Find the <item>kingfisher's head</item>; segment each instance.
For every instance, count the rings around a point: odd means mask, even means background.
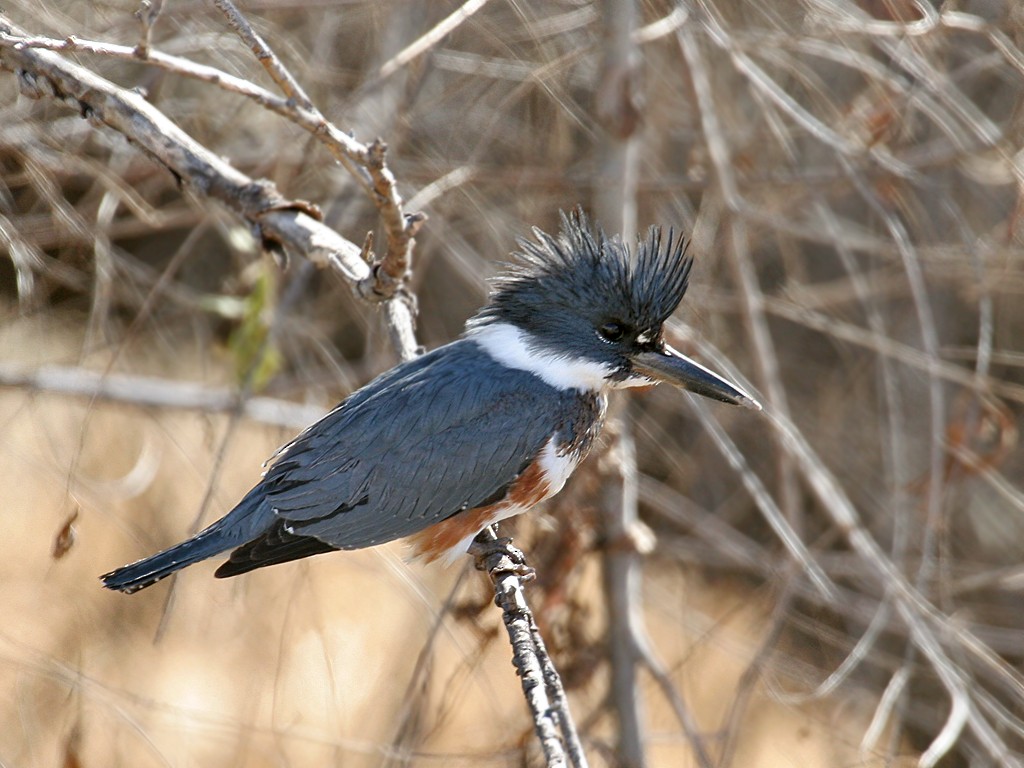
[[[585,215],[578,208],[568,216],[563,213],[558,237],[534,229],[535,242],[522,239],[509,269],[494,280],[490,301],[467,323],[467,333],[504,365],[532,371],[550,384],[563,388],[598,390],[666,383],[721,401],[760,409],[760,405],[742,390],[669,347],[664,341],[663,324],[679,305],[687,288],[692,259],[686,256],[686,240],[670,231],[664,238],[661,229],[652,226],[646,240],[639,240],[635,257],[621,239],[594,232]]]

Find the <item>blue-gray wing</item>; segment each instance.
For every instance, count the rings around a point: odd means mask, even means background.
[[[538,454],[555,431],[571,423],[578,395],[549,387],[531,374],[500,367],[472,342],[463,339],[391,371],[351,397],[285,448],[261,482],[266,501],[283,524],[282,534],[312,538],[339,550],[360,548],[411,535],[462,510],[495,502]]]

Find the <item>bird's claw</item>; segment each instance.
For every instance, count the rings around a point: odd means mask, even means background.
[[[512,539],[508,537],[500,537],[488,540],[473,539],[468,551],[475,559],[477,569],[488,572],[492,578],[510,574],[517,576],[525,581],[536,579],[536,570],[526,564],[526,555],[518,548],[512,545]]]

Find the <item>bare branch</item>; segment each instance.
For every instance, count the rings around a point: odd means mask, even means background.
[[[181,76],[215,85],[225,91],[238,94],[283,117],[289,118],[313,134],[318,130],[320,118],[310,109],[300,107],[258,85],[212,66],[195,62],[185,58],[150,49],[141,61],[138,47],[85,39],[74,35],[61,39],[39,36],[21,36],[11,36],[10,42],[19,48],[36,48],[60,52],[79,52],[154,66]],[[362,161],[366,147],[340,131],[336,140],[343,152],[354,160]]]
[[[358,279],[357,294],[374,302],[398,296],[408,303],[403,287],[410,265],[415,236],[426,220],[425,213],[404,213],[404,204],[393,175],[386,163],[386,145],[379,139],[365,146],[326,120],[313,104],[292,98],[281,98],[258,86],[210,66],[149,49],[144,60],[139,58],[138,48],[81,39],[71,36],[62,40],[27,35],[5,23],[0,15],[0,46],[9,45],[16,49],[41,49],[55,51],[79,51],[156,66],[183,76],[209,83],[247,98],[304,129],[324,145],[366,191],[380,212],[385,229],[387,248],[384,256]],[[280,61],[276,59],[275,70],[285,71]],[[407,314],[414,314],[411,305]]]
[[[364,297],[374,296],[384,300],[396,296],[411,303],[403,287],[409,271],[415,235],[427,218],[423,213],[406,214],[394,177],[386,163],[386,145],[379,137],[358,153],[358,161],[362,169],[352,168],[350,152],[335,156],[358,178],[363,178],[362,168],[369,173],[371,184],[371,198],[381,214],[387,238],[387,250],[383,258],[373,264],[370,278],[362,281],[358,288]],[[301,88],[297,81],[230,0],[213,0],[243,41],[251,48],[259,61],[288,97],[289,103],[313,113],[318,123],[318,134],[330,125]]]
[[[23,94],[63,101],[94,123],[114,128],[200,195],[221,201],[250,224],[265,248],[293,250],[318,265],[329,265],[346,278],[361,297],[383,303],[393,344],[405,360],[415,355],[411,300],[404,291],[414,237],[426,217],[402,213],[402,200],[385,160],[386,146],[379,140],[364,148],[327,123],[267,46],[228,0],[218,0],[218,5],[290,99],[286,102],[235,77],[149,50],[147,37],[140,50],[68,39],[60,41],[28,37],[4,20],[0,21],[0,66],[17,73]],[[358,179],[368,179],[372,196],[383,217],[389,247],[383,259],[368,266],[369,240],[360,248],[319,222],[319,211],[309,203],[285,200],[269,181],[251,179],[195,141],[138,94],[126,90],[63,58],[59,51],[80,50],[138,60],[144,54],[148,62],[232,90],[299,122],[324,141]],[[149,405],[242,413],[261,420],[298,426],[314,420],[321,412],[259,398],[244,398],[230,391],[73,369],[44,368],[28,374],[13,370],[0,371],[1,384]],[[524,596],[518,576],[499,564],[491,570],[499,602],[511,618],[508,629],[527,698],[537,714],[538,733],[550,765],[565,765],[562,739],[568,744],[572,766],[586,765],[556,670],[550,662]]]
[[[642,575],[640,557],[641,530],[651,536],[639,519],[636,460],[628,409],[608,426],[615,434],[615,442],[607,454],[600,505],[604,540],[602,569],[608,613],[608,659],[611,675],[609,701],[617,726],[615,749],[616,762],[629,768],[643,768],[647,763],[644,740],[643,699],[638,677],[638,635],[642,630]],[[595,208],[600,219],[628,243],[636,237],[639,145],[636,135],[640,122],[639,58],[631,40],[636,14],[632,0],[606,0],[601,4],[603,53],[595,106],[596,117],[603,129],[599,150],[601,182],[595,193]],[[698,741],[693,740],[696,755],[704,757]]]
[[[692,747],[696,763],[703,768],[710,768],[713,764],[696,723],[681,697],[672,685],[664,668],[651,645],[643,617],[642,573],[640,558],[652,548],[653,535],[638,517],[638,476],[634,443],[628,420],[619,420],[615,426],[614,444],[604,458],[608,466],[603,485],[604,496],[602,500],[606,538],[603,568],[609,615],[609,637],[611,672],[611,695],[619,723],[619,759],[624,766],[641,766],[646,764],[642,730],[638,668],[642,662],[665,693]]]
[[[645,665],[671,706],[682,729],[692,746],[697,764],[703,768],[711,768],[716,765],[709,756],[699,727],[685,701],[672,681],[668,672],[661,660],[657,657],[645,631],[636,636],[638,659]]]
[[[370,267],[360,257],[360,248],[320,222],[318,208],[306,202],[286,200],[268,180],[253,180],[198,143],[138,94],[130,92],[52,52],[24,44],[29,38],[0,18],[0,66],[18,73],[23,94],[36,98],[51,97],[65,102],[91,121],[107,125],[117,131],[199,193],[223,203],[251,224],[265,248],[288,248],[320,266],[330,266],[352,284],[357,295],[370,300],[384,300],[396,293],[393,281],[390,290],[381,288]],[[403,296],[396,301],[407,306],[387,308],[388,324],[405,324],[404,330],[392,325],[391,335],[402,358],[412,357],[416,348],[412,332],[412,310]],[[411,235],[401,247],[404,254],[412,245]],[[381,173],[386,172],[382,158],[376,164]]]
[[[254,30],[245,17],[230,0],[214,0],[214,5],[223,13],[229,24],[236,32],[244,43],[251,49],[260,63],[289,99],[305,109],[312,110],[316,108],[296,79],[290,73],[263,38]]]
[[[427,51],[456,29],[484,6],[488,0],[467,0],[460,7],[411,44],[407,46],[401,51],[381,66],[379,75],[383,78],[388,77]]]
[[[148,56],[150,48],[153,28],[163,8],[163,0],[141,0],[139,9],[135,15],[140,22],[142,27],[140,41],[136,49],[137,56],[144,59]]]
[[[571,768],[586,768],[587,762],[576,726],[570,712],[568,700],[558,672],[548,652],[542,636],[536,623],[531,615],[530,620],[533,642],[545,682],[559,726]]]
[[[872,573],[893,597],[897,611],[908,626],[913,644],[924,656],[943,685],[958,716],[947,721],[948,727],[966,725],[978,739],[987,753],[1002,764],[1008,764],[1009,748],[1000,734],[979,710],[963,672],[943,646],[943,642],[956,637],[959,647],[987,656],[992,652],[979,642],[965,643],[963,637],[969,634],[961,626],[953,627],[950,619],[937,610],[898,570],[863,526],[855,508],[842,488],[791,422],[779,415],[768,411],[766,416],[783,440],[811,489],[849,544],[870,568]],[[946,729],[936,741],[936,750],[947,749],[950,745],[944,740],[949,733]],[[929,751],[929,759],[942,757],[936,752]],[[962,722],[958,715],[967,712]]]
[[[642,574],[639,561],[642,537],[637,531],[644,531],[648,542],[653,537],[639,519],[637,498],[636,459],[630,425],[623,419],[607,426],[615,431],[615,441],[606,455],[601,504],[605,539],[603,570],[606,598],[608,602],[608,623],[609,661],[611,668],[611,702],[618,724],[618,759],[622,765],[637,768],[646,764],[643,736],[643,718],[641,692],[638,677],[638,635],[642,621]]]
[[[790,524],[760,479],[747,465],[745,457],[715,419],[710,410],[703,402],[691,397],[691,406],[723,456],[740,476],[744,485],[757,504],[764,517],[795,561],[799,563],[821,594],[826,597],[835,598],[835,586],[811,554],[797,533]]]
[[[496,603],[503,611],[503,620],[513,648],[513,661],[521,678],[522,687],[533,718],[535,731],[542,747],[548,768],[560,768],[569,764],[575,768],[585,768],[587,764],[579,742],[557,672],[549,660],[524,592],[523,580],[533,578],[532,569],[525,565],[523,553],[511,546],[511,540],[498,538],[492,528],[487,528],[476,537],[471,548],[478,569],[487,573],[495,589]],[[566,750],[567,745],[572,762],[567,763]]]
[[[49,365],[28,370],[23,366],[0,362],[0,386],[150,407],[220,413],[240,412],[247,418],[260,423],[291,428],[302,428],[323,415],[323,408],[264,397],[240,397],[238,392],[230,388],[210,387],[201,384],[168,380],[162,378],[111,373],[105,374],[83,368]]]

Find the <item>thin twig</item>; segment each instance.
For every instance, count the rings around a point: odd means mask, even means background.
[[[790,524],[761,480],[750,468],[744,455],[714,417],[710,409],[695,397],[690,397],[690,404],[717,447],[733,469],[739,474],[742,482],[767,521],[792,557],[802,568],[822,595],[827,598],[834,598],[836,594],[834,585]]]
[[[214,85],[222,90],[240,95],[281,116],[293,118],[298,125],[311,132],[318,130],[320,117],[311,108],[304,108],[290,102],[287,97],[281,97],[254,83],[207,64],[203,64],[181,57],[155,50],[149,48],[143,61],[139,61],[138,48],[114,43],[92,40],[70,35],[63,39],[18,34],[11,36],[8,42],[19,48],[35,48],[59,52],[79,52],[125,61],[133,61],[162,69],[180,76]],[[343,132],[339,136],[339,147],[353,160],[362,162],[366,148]]]
[[[729,241],[726,250],[739,288],[743,320],[755,351],[755,359],[767,406],[789,414],[789,408],[785,388],[782,383],[776,349],[765,318],[764,297],[754,271],[745,221],[737,213],[736,205],[739,201],[739,186],[731,159],[731,152],[724,135],[715,134],[720,124],[716,99],[712,98],[709,68],[700,45],[688,27],[677,34],[679,44],[689,65],[700,110],[707,145],[716,147],[711,153],[719,188],[731,191],[723,195],[728,212]],[[775,451],[780,501],[778,507],[787,524],[798,535],[801,521],[799,491],[791,460],[783,450]],[[701,208],[717,208],[716,194],[706,194]],[[714,219],[718,221],[718,211],[714,210]]]
[[[372,191],[371,199],[378,208],[386,232],[387,249],[383,257],[372,265],[371,278],[360,282],[359,291],[366,297],[372,294],[382,299],[396,297],[410,305],[410,318],[415,309],[410,297],[404,289],[410,266],[414,237],[427,218],[423,213],[406,214],[394,177],[386,163],[386,144],[379,138],[371,142],[360,155],[360,163],[370,176]],[[230,0],[214,0],[215,5],[224,13],[229,22],[292,103],[315,114],[322,127],[329,124],[278,57],[254,30],[245,17]],[[350,168],[358,177],[363,175]]]
[[[412,666],[413,674],[407,684],[402,699],[403,704],[394,719],[398,724],[389,746],[384,767],[407,765],[415,740],[420,734],[419,724],[421,709],[427,701],[426,693],[435,665],[435,655],[437,651],[437,641],[441,637],[446,621],[451,615],[457,594],[462,589],[468,569],[462,569],[437,612],[414,662]]]
[[[471,17],[485,5],[488,0],[467,0],[457,9],[446,17],[427,32],[383,64],[380,69],[379,77],[386,78],[429,50]]]
[[[700,727],[679,691],[674,684],[664,664],[654,651],[645,632],[638,647],[638,659],[642,662],[656,682],[672,708],[681,727],[692,747],[697,764],[703,768],[712,768],[716,765],[708,753]]]
[[[795,567],[791,566],[780,591],[773,603],[772,615],[767,629],[762,635],[757,651],[741,675],[735,687],[736,693],[731,702],[720,729],[723,740],[717,768],[727,768],[731,765],[743,730],[742,725],[748,713],[748,706],[756,691],[760,690],[758,686],[779,639],[788,625],[788,618],[799,589],[800,579]]]
[[[992,376],[984,376],[960,365],[932,358],[913,346],[882,333],[867,329],[850,322],[799,306],[791,301],[780,299],[766,299],[766,308],[771,314],[845,342],[871,350],[880,356],[896,360],[911,368],[930,372],[944,381],[982,392],[990,392],[1018,403],[1024,403],[1024,386]]]
[[[766,411],[766,417],[781,436],[823,509],[867,566],[868,570],[893,597],[897,611],[908,627],[914,644],[926,658],[946,690],[952,706],[959,712],[966,706],[966,718],[963,722],[978,739],[988,755],[1002,764],[1011,764],[1008,747],[1000,734],[978,709],[964,674],[943,647],[943,642],[955,642],[957,646],[987,658],[995,655],[979,641],[965,642],[970,633],[934,608],[895,566],[864,527],[849,497],[793,424],[776,414]]]
[[[268,180],[253,180],[195,141],[140,95],[124,89],[50,51],[22,44],[27,36],[0,18],[0,66],[18,73],[23,93],[34,98],[48,97],[64,101],[91,120],[112,127],[202,195],[217,199],[249,222],[266,248],[284,246],[321,266],[330,265],[354,286],[353,290],[361,297],[380,301],[388,297],[385,289],[377,290],[372,270],[360,257],[361,249],[318,221],[319,211],[308,203],[286,200]],[[389,318],[411,323],[412,309],[389,311]],[[414,354],[415,343],[398,348],[403,356]],[[392,333],[404,343],[412,336],[411,331]]]
[[[213,0],[215,6],[222,12],[229,24],[243,42],[251,49],[262,66],[290,100],[305,109],[314,109],[313,104],[301,86],[259,34],[254,30],[246,18],[230,0]]]
[[[570,712],[568,700],[558,672],[549,654],[539,629],[531,613],[530,617],[531,635],[536,653],[540,664],[549,696],[558,722],[569,763],[572,768],[586,768],[587,762],[577,728]]]
[[[136,48],[136,55],[143,60],[149,55],[153,28],[163,8],[163,0],[141,0],[139,9],[135,15],[140,22],[142,29],[139,43]]]

